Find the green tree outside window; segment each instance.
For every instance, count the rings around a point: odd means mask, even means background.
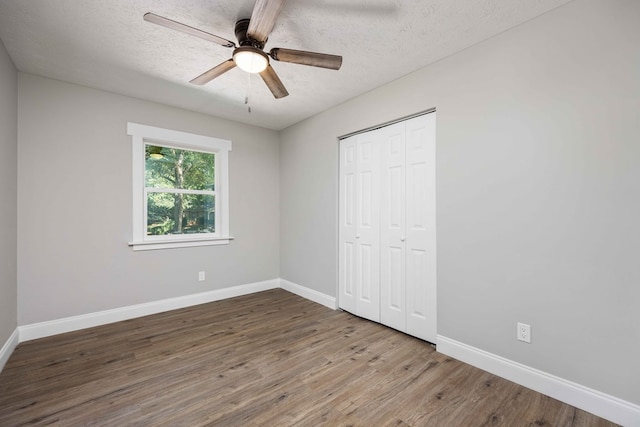
[[[215,154],[154,145],[145,144],[145,184],[147,208],[147,235],[159,235],[205,233],[215,233]]]

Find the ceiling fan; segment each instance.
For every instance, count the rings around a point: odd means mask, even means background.
[[[263,49],[269,35],[273,29],[276,20],[286,0],[257,0],[250,19],[241,19],[235,23],[235,34],[238,41],[238,46],[234,42],[158,15],[149,12],[144,15],[144,20],[156,24],[210,41],[228,48],[234,48],[232,58],[216,66],[190,81],[192,84],[203,85],[237,66],[243,70],[252,73],[259,73],[261,77],[276,99],[281,98],[289,94],[269,62],[269,58],[279,61],[337,70],[342,66],[342,56],[282,48],[273,48],[267,54]]]

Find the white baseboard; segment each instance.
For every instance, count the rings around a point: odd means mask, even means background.
[[[281,285],[278,278],[271,280],[242,285],[195,294],[113,309],[38,323],[18,327],[19,333],[19,341],[22,342],[63,333],[130,319],[191,306],[277,288]]]
[[[640,406],[589,388],[499,356],[443,336],[437,335],[437,351],[541,393],[611,421],[627,427],[640,427]]]
[[[284,279],[280,279],[280,287],[285,290],[312,301],[325,306],[334,310],[338,308],[336,298],[330,296],[311,289],[286,280]]]
[[[277,288],[283,289],[332,309],[336,309],[336,299],[316,291],[282,279],[273,279],[254,283],[162,300],[70,317],[32,324],[18,327],[19,337],[19,342],[22,342],[120,321],[210,302]],[[7,353],[10,355],[13,349]]]
[[[16,328],[5,343],[0,350],[0,372],[2,371],[6,363],[15,349],[19,343],[19,332]]]

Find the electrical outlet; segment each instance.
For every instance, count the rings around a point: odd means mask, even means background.
[[[200,281],[204,281],[205,279],[205,273],[204,271],[200,271],[198,274],[198,280]]]
[[[518,322],[517,325],[517,338],[520,342],[521,341],[528,343],[531,343],[531,329],[530,325]]]

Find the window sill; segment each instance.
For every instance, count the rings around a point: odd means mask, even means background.
[[[229,237],[204,238],[196,239],[176,239],[157,241],[143,241],[129,242],[128,245],[132,247],[134,251],[154,250],[204,246],[222,245],[229,244],[233,237],[229,236]]]

